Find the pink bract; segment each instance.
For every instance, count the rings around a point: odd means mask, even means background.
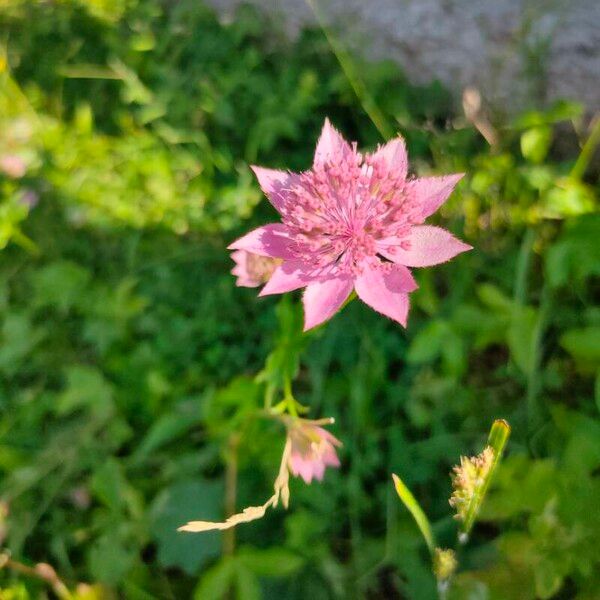
[[[294,476],[300,476],[308,485],[314,478],[320,482],[323,478],[326,467],[339,467],[340,463],[335,448],[341,446],[341,442],[330,433],[321,427],[300,419],[294,425],[290,426],[288,432],[291,448],[288,464],[289,469]]]
[[[443,204],[463,175],[457,174],[436,177],[410,178],[408,174],[408,157],[403,139],[399,137],[365,155],[358,152],[356,144],[349,144],[326,120],[316,148],[312,169],[301,173],[295,173],[252,167],[262,189],[281,216],[281,222],[258,227],[228,247],[282,260],[259,295],[280,294],[304,287],[305,330],[317,326],[335,314],[354,289],[360,299],[377,311],[406,326],[409,307],[408,294],[416,289],[417,285],[408,267],[425,267],[442,263],[471,248],[442,228],[422,223]]]
[[[275,270],[282,262],[281,260],[248,252],[244,250],[237,250],[232,253],[231,257],[236,263],[231,273],[237,277],[236,284],[241,287],[257,287],[267,282]]]

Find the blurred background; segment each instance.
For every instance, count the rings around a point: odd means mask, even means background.
[[[448,504],[451,468],[462,455],[480,452],[493,418],[506,418],[514,428],[508,451],[461,563],[449,597],[475,600],[600,599],[600,216],[598,212],[600,75],[599,5],[592,1],[542,3],[379,0],[367,3],[317,0],[254,3],[188,0],[0,0],[0,598],[147,599],[374,598],[431,599],[437,597],[427,552],[414,521],[395,495],[389,474],[398,472],[423,505],[443,546],[453,545],[457,529]],[[313,335],[301,337],[299,296],[257,299],[255,291],[236,287],[226,246],[241,233],[275,218],[249,170],[249,164],[298,170],[308,168],[324,116],[365,149],[399,133],[406,137],[414,174],[467,172],[448,204],[432,220],[453,231],[476,249],[437,269],[420,270],[407,331],[355,301]],[[342,466],[311,486],[294,479],[290,511],[277,510],[231,534],[178,534],[175,528],[190,519],[221,519],[230,508],[260,503],[270,495],[285,436],[274,423],[248,422],[247,416],[261,404],[267,365],[287,359],[300,362],[293,389],[312,417],[335,416]]]

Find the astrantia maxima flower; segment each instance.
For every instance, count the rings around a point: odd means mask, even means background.
[[[263,256],[282,259],[282,263],[273,273],[259,295],[280,294],[304,287],[305,331],[332,317],[354,289],[361,300],[379,312],[406,326],[409,305],[408,294],[417,288],[409,268],[430,266],[445,262],[471,248],[440,227],[423,224],[426,218],[438,209],[449,196],[462,174],[437,177],[413,178],[408,177],[408,159],[403,139],[398,137],[370,154],[360,154],[355,144],[349,145],[326,119],[316,150],[312,169],[299,174],[257,167],[253,169],[264,192],[281,216],[281,223],[269,224],[254,230],[231,245],[229,249],[244,250]]]
[[[300,476],[309,485],[313,478],[322,481],[326,467],[339,467],[340,463],[335,448],[341,446],[341,442],[330,433],[318,425],[324,423],[332,423],[333,419],[327,419],[320,421],[311,421],[303,419],[293,419],[288,427],[288,439],[291,444],[288,460],[288,465],[291,473],[295,476]]]
[[[279,259],[263,256],[242,250],[236,250],[230,255],[236,264],[231,273],[237,277],[236,285],[243,287],[257,287],[267,282],[274,271],[283,261]]]
[[[287,426],[287,436],[281,460],[279,471],[274,483],[274,493],[263,505],[246,507],[239,513],[229,516],[225,521],[217,522],[197,520],[189,522],[178,528],[178,531],[197,532],[229,529],[243,523],[249,522],[262,518],[268,509],[276,506],[281,502],[284,508],[288,509],[290,496],[289,483],[289,474],[302,477],[308,485],[314,478],[321,481],[327,466],[336,467],[340,465],[335,448],[341,446],[341,442],[331,434],[320,426],[333,423],[333,419],[329,418],[318,420],[308,420],[295,417],[279,416]]]

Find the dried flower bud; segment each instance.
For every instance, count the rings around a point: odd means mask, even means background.
[[[456,571],[458,564],[454,550],[449,549],[435,548],[433,559],[433,568],[434,574],[438,582],[443,582],[449,580]]]
[[[275,270],[283,261],[280,259],[262,256],[243,250],[236,250],[231,256],[236,265],[231,271],[233,275],[237,276],[236,284],[241,287],[256,287],[268,281]]]
[[[453,470],[452,480],[453,492],[449,502],[456,511],[455,519],[456,518],[464,522],[466,518],[468,509],[476,493],[478,493],[483,486],[493,464],[494,458],[494,451],[489,445],[480,454],[474,457],[461,457],[460,462],[460,466],[455,466]]]

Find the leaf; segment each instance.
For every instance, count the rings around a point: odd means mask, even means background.
[[[154,422],[149,430],[143,438],[132,456],[132,461],[138,462],[143,460],[158,449],[184,435],[200,421],[200,415],[190,414],[179,412],[164,414],[158,420]]]
[[[542,163],[546,157],[552,141],[552,128],[549,126],[537,126],[526,131],[522,134],[520,142],[521,146],[521,152],[526,159],[536,164]]]
[[[548,249],[545,259],[545,268],[547,277],[552,287],[559,287],[567,284],[580,283],[589,277],[595,275],[600,275],[600,245],[598,241],[600,234],[600,215],[589,215],[574,220],[567,224],[565,230],[556,243]]]
[[[4,372],[10,375],[14,374],[21,368],[23,360],[34,350],[37,345],[44,337],[45,333],[41,328],[33,327],[29,318],[26,314],[10,313],[5,316],[0,339],[0,372]]]
[[[113,388],[106,380],[101,372],[95,368],[85,365],[74,365],[66,368],[66,377],[67,381],[66,388],[58,397],[56,408],[56,412],[61,415],[69,414],[80,408],[87,407],[97,414],[109,414],[113,407]]]
[[[421,364],[430,362],[439,356],[445,340],[449,333],[449,329],[446,322],[437,320],[432,320],[423,327],[412,340],[407,357],[408,362],[415,364]]]
[[[436,545],[430,524],[423,510],[408,488],[397,475],[392,474],[395,488],[398,495],[413,517],[418,526],[432,556]]]
[[[84,292],[91,278],[90,272],[79,265],[70,261],[58,261],[48,265],[34,274],[32,282],[35,290],[33,301],[36,306],[53,306],[64,312],[76,306],[85,296]]]
[[[561,588],[564,577],[561,573],[557,572],[556,566],[551,562],[542,560],[535,568],[534,574],[535,578],[535,584],[536,592],[540,599],[545,600],[554,596]]]
[[[137,553],[135,549],[125,544],[118,534],[110,532],[102,536],[92,543],[88,550],[87,557],[88,567],[93,578],[99,582],[114,585],[123,579],[126,573],[132,568],[136,558]]]
[[[219,600],[224,598],[231,587],[236,573],[236,565],[233,557],[224,557],[223,559],[205,572],[201,578],[194,592],[194,600]]]
[[[124,505],[124,499],[125,489],[127,485],[120,463],[112,456],[105,460],[94,473],[91,483],[91,488],[96,497],[109,508],[114,511],[120,510]]]
[[[561,336],[560,341],[561,346],[575,359],[579,366],[594,370],[600,367],[600,326],[590,326],[588,327],[571,329],[567,331]]]
[[[254,573],[238,561],[237,560],[236,579],[236,593],[237,600],[261,600],[262,594],[258,580]]]
[[[255,548],[246,547],[241,549],[238,554],[239,561],[254,574],[263,577],[289,577],[298,571],[304,562],[302,557],[284,548],[257,549]]]
[[[542,214],[548,218],[558,218],[573,217],[586,214],[591,213],[597,210],[598,206],[594,189],[585,183],[573,178],[566,177],[556,180],[554,187],[544,196],[542,206]]]
[[[533,350],[538,316],[537,311],[531,307],[522,307],[514,304],[510,319],[510,323],[507,334],[507,340],[511,355],[517,366],[525,373],[529,373],[533,367],[535,359],[535,354]]]
[[[200,536],[183,535],[176,530],[178,526],[200,514],[209,518],[219,518],[222,511],[222,482],[195,479],[180,481],[161,491],[154,500],[149,512],[151,523],[151,533],[157,545],[158,553],[158,562],[165,567],[179,567],[189,574],[195,574],[207,561],[219,555],[221,548],[220,534],[210,533]]]

